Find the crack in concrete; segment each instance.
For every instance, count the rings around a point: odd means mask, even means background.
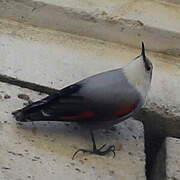
[[[0,81],[6,83],[18,86],[24,88],[31,89],[29,90],[37,91],[43,93],[48,94],[50,95],[55,93],[59,91],[56,89],[51,88],[46,86],[41,85],[30,82],[25,81],[5,75],[0,74]]]

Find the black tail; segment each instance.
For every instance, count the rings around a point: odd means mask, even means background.
[[[11,113],[13,114],[13,115],[17,121],[19,121],[23,122],[24,120],[24,114],[22,110],[18,110]]]
[[[74,84],[67,87],[52,95],[48,96],[43,99],[33,103],[19,110],[15,111],[12,113],[17,121],[23,122],[40,121],[54,121],[58,119],[60,115],[58,114],[60,114],[63,116],[67,114],[67,110],[69,112],[74,111],[70,106],[71,104],[69,103],[62,104],[59,102],[59,98],[64,98],[62,99],[68,102],[69,102],[71,95],[72,94],[78,92],[81,87],[82,86],[78,84]],[[78,97],[79,100],[82,100],[82,98]]]
[[[12,113],[16,120],[22,122],[41,121],[46,120],[46,121],[49,120],[48,118],[44,116],[41,110],[42,110],[42,108],[52,100],[54,100],[54,98],[58,95],[55,95],[57,94],[46,97],[43,99],[35,102],[21,109],[17,110],[13,112]]]
[[[46,119],[45,118],[40,110],[36,110],[34,111],[28,112],[23,109],[22,109],[12,112],[13,115],[17,121],[24,122],[40,121],[48,120]]]

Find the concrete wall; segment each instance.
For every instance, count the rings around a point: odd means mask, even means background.
[[[155,1],[145,0],[133,1],[127,0],[118,2],[104,0],[100,2],[95,0],[91,1],[72,0],[66,1],[52,0],[54,1],[44,0],[38,1],[26,0],[20,1],[13,0],[9,1],[0,1],[0,13],[2,17],[9,18],[24,23],[42,27],[81,35],[114,42],[121,43],[136,47],[139,47],[140,42],[143,41],[147,44],[147,49],[172,55],[180,56],[180,21],[179,23],[180,15],[179,5],[168,5],[162,1]]]

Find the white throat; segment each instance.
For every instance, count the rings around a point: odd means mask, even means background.
[[[146,99],[147,94],[150,87],[150,83],[151,83],[150,77],[148,73],[145,69],[144,63],[142,57],[143,56],[141,56],[134,60],[126,66],[123,69],[124,72],[126,77],[127,77],[129,83],[140,93],[144,100]]]

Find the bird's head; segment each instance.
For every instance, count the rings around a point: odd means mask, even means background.
[[[137,89],[141,94],[144,98],[146,97],[147,93],[150,88],[152,76],[153,65],[152,64],[148,58],[145,54],[145,49],[143,41],[142,43],[142,47],[141,54],[138,56],[126,66],[123,70],[127,79],[131,85]]]
[[[143,41],[142,43],[142,47],[141,56],[140,56],[142,59],[144,63],[144,65],[146,72],[151,73],[152,73],[153,66],[149,59],[147,58],[145,54],[145,49]]]
[[[127,68],[132,69],[129,71],[132,71],[134,75],[136,74],[142,76],[146,79],[149,79],[151,82],[152,74],[153,66],[151,62],[145,54],[145,49],[143,41],[142,43],[142,47],[141,54],[134,59],[129,65],[131,65]]]

